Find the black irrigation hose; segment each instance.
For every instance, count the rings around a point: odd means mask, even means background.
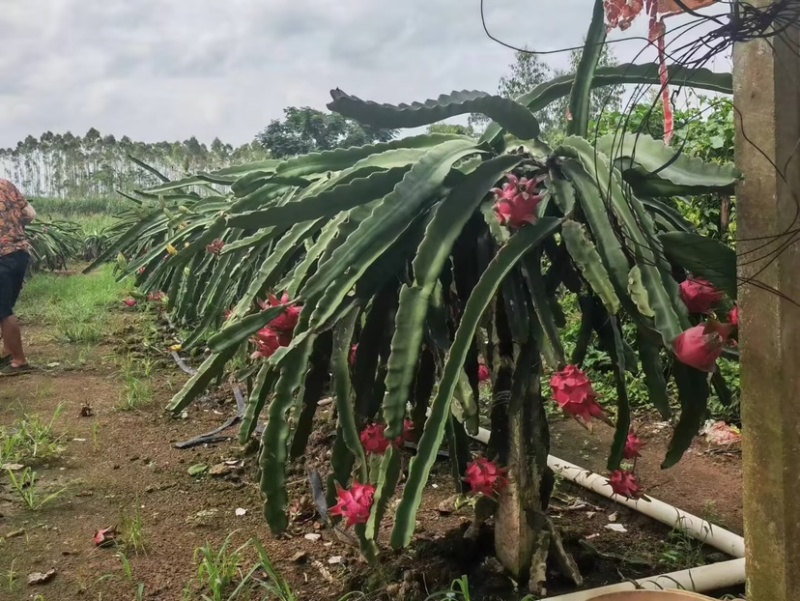
[[[237,402],[237,413],[220,426],[208,432],[186,441],[174,443],[173,446],[179,449],[185,449],[190,448],[204,444],[212,444],[229,441],[233,436],[218,436],[219,433],[230,428],[238,423],[242,420],[245,410],[245,401],[238,385],[232,383],[232,389]]]
[[[173,443],[174,447],[182,450],[205,444],[214,444],[229,441],[233,436],[219,436],[220,433],[239,423],[243,418],[246,408],[246,403],[240,387],[237,383],[231,383],[231,387],[233,391],[237,404],[237,413],[220,426],[210,431],[185,441]],[[175,351],[171,351],[171,355],[180,369],[192,377],[196,374],[196,370],[186,363],[182,357]],[[164,315],[167,322],[173,331],[177,331],[168,316]]]
[[[177,365],[186,373],[191,376],[193,376],[196,374],[196,370],[187,364],[180,356],[176,351],[171,351],[171,354]]]

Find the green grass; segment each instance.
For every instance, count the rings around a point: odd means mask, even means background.
[[[137,499],[136,504],[132,507],[121,510],[120,515],[120,541],[124,546],[125,549],[136,554],[145,554],[147,545],[144,523],[140,508],[141,507]]]
[[[134,203],[122,197],[118,196],[106,198],[88,198],[70,199],[48,198],[33,198],[29,199],[38,213],[44,216],[56,216],[67,219],[74,220],[75,217],[96,214],[106,214],[111,215],[130,208]]]
[[[663,549],[658,560],[660,564],[664,565],[673,570],[685,569],[705,565],[707,562],[703,549],[702,542],[695,539],[680,528],[676,528],[670,532],[663,544]]]
[[[16,312],[29,324],[48,326],[55,339],[66,343],[93,344],[105,339],[113,329],[114,314],[107,309],[120,303],[129,289],[129,284],[116,282],[110,264],[93,273],[68,277],[50,274],[36,274],[24,287]]]
[[[118,220],[112,214],[104,213],[94,213],[92,214],[79,215],[68,218],[69,220],[80,225],[84,231],[84,235],[88,235],[99,232],[114,224]]]
[[[33,461],[59,457],[63,451],[61,435],[56,434],[54,427],[58,420],[63,409],[63,404],[58,404],[50,420],[44,420],[40,415],[25,413],[8,427],[0,425],[0,464],[23,462],[29,463]]]
[[[148,406],[154,401],[154,391],[151,381],[155,365],[149,358],[137,359],[129,355],[120,359],[118,363],[120,370],[119,374],[123,384],[120,394],[120,401],[117,406],[118,410],[127,411],[134,410]]]
[[[195,549],[194,560],[197,565],[197,578],[202,588],[211,594],[203,597],[209,601],[223,601],[229,588],[241,574],[241,566],[244,561],[243,551],[250,543],[246,543],[233,551],[229,546],[235,531],[229,534],[219,549],[215,550],[208,541],[203,547]]]
[[[63,488],[51,493],[46,493],[40,489],[37,483],[37,473],[26,467],[20,475],[15,474],[13,470],[8,470],[7,473],[12,488],[18,495],[27,508],[32,511],[37,511],[55,500],[65,492],[67,488]]]

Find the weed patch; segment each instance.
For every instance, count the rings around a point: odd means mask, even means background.
[[[39,415],[24,414],[9,427],[0,427],[0,465],[4,464],[57,458],[62,454],[64,449],[61,443],[63,436],[55,434],[54,427],[63,409],[63,405],[58,405],[51,419],[45,423]]]
[[[29,281],[24,288],[20,299],[19,313],[27,323],[46,325],[55,340],[68,343],[94,344],[104,339],[109,331],[113,331],[115,315],[108,311],[109,306],[119,303],[127,288],[126,284],[115,280],[112,266],[107,265],[92,274],[81,277],[69,277],[53,274],[38,274]]]

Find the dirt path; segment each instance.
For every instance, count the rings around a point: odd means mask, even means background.
[[[26,510],[4,479],[0,502],[0,536],[24,530],[23,534],[5,539],[0,566],[1,575],[13,568],[19,577],[11,592],[7,585],[0,598],[27,599],[39,591],[47,600],[90,599],[135,599],[138,582],[145,582],[145,599],[177,600],[197,576],[192,554],[209,540],[218,548],[228,533],[237,530],[231,544],[234,549],[253,535],[265,540],[269,551],[280,545],[269,538],[260,511],[260,496],[251,478],[235,472],[220,478],[193,479],[186,470],[194,464],[214,465],[238,455],[238,448],[227,444],[193,450],[176,450],[170,443],[194,436],[220,424],[231,407],[192,409],[187,420],[169,419],[161,410],[171,395],[164,383],[168,378],[181,383],[179,372],[154,374],[155,397],[150,408],[133,411],[118,410],[122,390],[112,349],[101,347],[95,366],[74,371],[52,371],[0,381],[0,424],[9,425],[22,414],[39,414],[46,422],[60,404],[64,408],[55,430],[63,435],[63,456],[35,467],[44,491],[68,487],[63,496],[37,512]],[[134,576],[129,580],[115,549],[95,548],[91,540],[95,531],[136,519],[137,512],[143,525],[145,553],[129,554]],[[28,330],[32,359],[39,365],[47,365],[73,350],[44,343],[44,333]],[[38,587],[28,587],[24,579],[33,571],[45,572],[54,568],[58,571],[52,582]],[[83,404],[91,404],[92,417],[80,417]],[[244,516],[235,516],[237,507],[248,510]]]
[[[38,511],[27,510],[3,473],[0,477],[0,549],[0,599],[60,601],[83,599],[179,601],[200,598],[195,551],[209,543],[217,550],[231,531],[233,549],[252,537],[260,538],[301,601],[333,601],[345,590],[375,587],[385,592],[370,599],[421,598],[463,573],[470,573],[470,581],[488,589],[491,579],[508,594],[508,582],[485,557],[488,551],[464,542],[460,534],[469,521],[467,512],[443,514],[437,509],[452,491],[445,465],[438,469],[419,516],[419,537],[412,553],[387,554],[378,568],[368,569],[358,560],[356,551],[319,527],[310,508],[304,471],[298,469],[291,486],[297,515],[285,541],[270,536],[261,514],[261,498],[256,483],[254,457],[243,457],[238,445],[231,443],[191,450],[177,450],[171,445],[217,426],[233,412],[233,400],[205,402],[190,408],[187,419],[171,419],[161,409],[186,376],[168,363],[149,377],[154,393],[151,406],[126,412],[119,409],[123,383],[115,347],[102,345],[86,356],[73,346],[53,342],[46,328],[27,328],[31,359],[47,371],[0,381],[0,425],[9,426],[26,413],[48,421],[60,405],[63,409],[55,427],[64,449],[60,457],[36,464],[37,490],[44,494],[67,487],[63,495]],[[741,530],[741,484],[738,460],[701,454],[698,446],[680,466],[665,472],[657,469],[666,444],[662,434],[648,435],[646,426],[642,431],[649,442],[641,467],[643,481],[653,495],[698,514],[713,510],[717,520],[735,530]],[[590,587],[617,581],[619,572],[631,577],[664,572],[666,530],[605,502],[587,496],[599,509],[580,514],[554,507],[556,518],[575,541],[592,535],[594,546],[612,549],[631,545],[645,557],[643,564],[617,563],[595,559],[581,561]],[[554,427],[553,454],[583,466],[602,470],[611,432],[599,429],[593,437],[569,422],[559,421]],[[95,547],[91,538],[97,529],[140,521],[145,552]],[[218,465],[225,460],[241,461],[222,476],[191,477],[187,469],[195,464]],[[618,512],[630,531],[626,536],[604,529],[612,512]],[[46,584],[28,586],[28,574],[56,569],[56,576]],[[556,580],[553,590],[569,590],[570,585]],[[83,405],[91,405],[91,417],[80,416]],[[252,565],[253,551],[247,550],[244,559]],[[126,575],[123,558],[130,561],[131,573]],[[88,363],[73,370],[70,366],[88,358]],[[497,599],[488,593],[476,598]]]

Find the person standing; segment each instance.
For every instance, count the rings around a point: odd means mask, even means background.
[[[14,184],[4,179],[0,179],[0,332],[2,336],[2,352],[0,356],[0,376],[17,375],[31,370],[24,353],[19,324],[13,310],[22,288],[30,258],[28,242],[25,233],[25,227],[35,219],[36,215],[35,211]]]

